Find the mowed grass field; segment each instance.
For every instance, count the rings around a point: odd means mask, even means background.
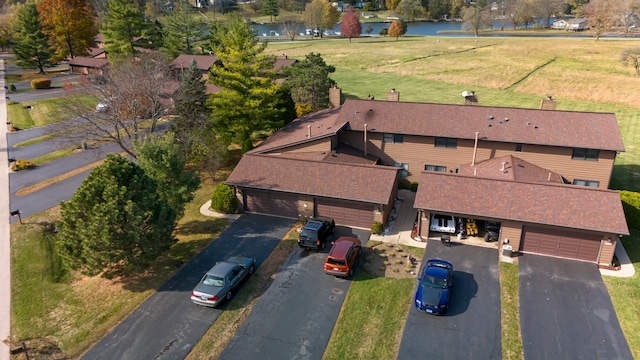
[[[635,76],[633,67],[623,65],[619,59],[625,49],[640,46],[640,41],[584,38],[494,37],[414,37],[394,38],[366,37],[349,40],[316,40],[270,43],[266,52],[276,55],[286,54],[289,58],[302,59],[311,52],[321,54],[326,63],[336,67],[336,72],[331,75],[346,96],[365,98],[370,95],[382,100],[386,99],[386,92],[393,88],[400,92],[400,101],[463,104],[462,91],[475,91],[480,105],[508,107],[539,108],[541,99],[549,95],[557,99],[557,110],[600,112],[611,112],[616,114],[626,151],[617,156],[610,188],[639,191],[640,137],[640,76]]]

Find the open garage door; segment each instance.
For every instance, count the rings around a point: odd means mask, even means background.
[[[521,251],[527,253],[532,253],[592,262],[596,262],[600,248],[600,235],[595,234],[575,232],[561,229],[553,229],[534,227],[524,227],[523,231]]]
[[[245,190],[246,201],[245,204],[245,211],[263,214],[287,217],[298,218],[297,195],[276,192],[255,190]]]
[[[370,229],[374,219],[374,209],[375,205],[368,203],[363,203],[333,199],[315,199],[315,214],[318,216],[334,218],[336,224],[356,227]]]

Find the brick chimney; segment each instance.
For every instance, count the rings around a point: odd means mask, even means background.
[[[556,108],[556,100],[551,97],[553,96],[547,96],[547,98],[541,100],[540,107],[541,110],[555,110]]]
[[[400,100],[400,93],[395,90],[395,88],[393,89],[390,90],[392,91],[387,92],[386,99],[388,101],[392,101],[399,102]]]
[[[335,86],[329,89],[329,103],[331,108],[339,107],[341,104],[341,88]]]
[[[465,105],[477,105],[478,103],[478,99],[474,91],[471,91],[469,95],[465,96]]]

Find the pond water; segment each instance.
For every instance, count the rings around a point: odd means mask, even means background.
[[[447,33],[451,31],[458,31],[462,30],[462,22],[452,21],[442,21],[438,22],[418,22],[408,23],[406,35],[428,35],[433,36],[437,35],[446,36],[471,36],[467,33]],[[284,36],[283,24],[255,24],[251,25],[259,36]],[[372,30],[370,35],[378,35],[382,28],[389,28],[391,22],[380,22],[376,23],[362,23],[362,35],[367,35],[367,25],[371,25]],[[340,24],[336,24],[333,28],[330,34],[340,33]],[[305,33],[306,27],[304,24],[300,24],[296,33]],[[494,29],[500,29],[500,21],[494,22]],[[508,24],[504,26],[505,30],[513,29],[512,25]]]

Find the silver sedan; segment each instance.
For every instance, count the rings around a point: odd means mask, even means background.
[[[248,276],[254,273],[256,260],[253,258],[242,256],[232,256],[218,263],[206,273],[191,294],[191,300],[197,304],[211,307],[215,307],[222,301],[231,299],[234,289]]]

